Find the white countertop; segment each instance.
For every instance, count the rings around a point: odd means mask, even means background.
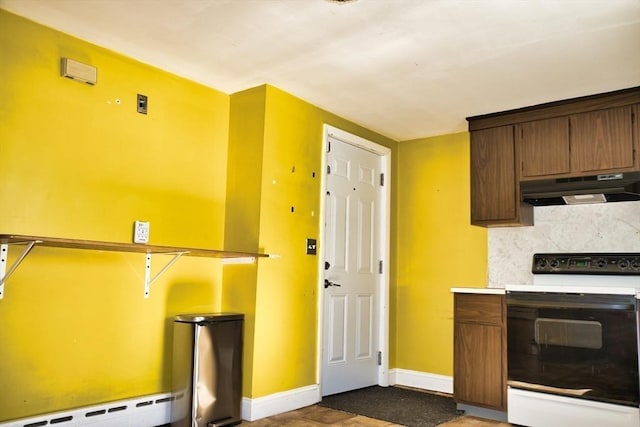
[[[505,285],[505,291],[532,292],[547,292],[570,293],[608,294],[625,295],[635,295],[638,293],[638,289],[631,287],[603,286],[582,286],[560,285]]]
[[[593,286],[583,287],[585,286],[570,286],[548,285],[506,285],[505,288],[484,288],[456,287],[450,289],[452,293],[488,294],[504,295],[507,291],[532,292],[547,292],[570,293],[614,294],[621,295],[637,295],[640,300],[640,291],[636,288],[631,287]]]
[[[463,293],[486,294],[495,294],[502,295],[506,292],[504,288],[480,288],[460,287],[451,288],[451,293]]]

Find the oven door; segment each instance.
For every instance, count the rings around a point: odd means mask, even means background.
[[[508,386],[513,388],[627,406],[638,407],[639,399],[638,359],[638,328],[637,303],[634,295],[575,294],[548,292],[507,292],[507,338]]]

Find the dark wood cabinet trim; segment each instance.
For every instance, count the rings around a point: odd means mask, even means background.
[[[616,91],[546,103],[522,108],[482,115],[467,117],[469,131],[473,131],[512,124],[563,116],[610,108],[636,104],[640,104],[640,86]]]

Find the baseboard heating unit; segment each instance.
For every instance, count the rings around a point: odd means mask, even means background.
[[[159,426],[170,422],[171,406],[172,398],[171,393],[163,393],[154,395],[144,396],[68,410],[8,421],[0,421],[0,427],[36,427],[54,425],[63,427],[80,426],[103,427],[150,427]]]

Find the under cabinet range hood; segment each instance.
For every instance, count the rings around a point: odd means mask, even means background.
[[[522,200],[534,206],[565,205],[611,202],[628,201],[640,201],[640,172],[631,172],[629,173],[616,173],[579,177],[523,181],[520,184]]]

